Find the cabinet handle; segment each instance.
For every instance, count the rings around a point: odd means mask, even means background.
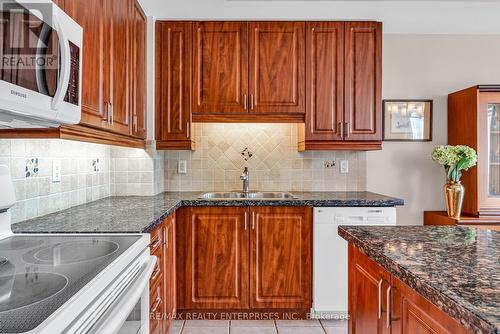
[[[188,122],[190,121],[186,122],[187,138],[190,138],[190,122]]]
[[[114,123],[114,107],[112,102],[109,102],[110,108],[110,120],[112,122],[110,122],[112,126]]]
[[[160,239],[159,238],[157,239],[152,243],[151,248],[154,249],[158,247],[160,243]]]
[[[255,95],[251,94],[250,101],[251,106],[251,110],[254,110],[254,96]]]
[[[168,238],[169,234],[169,230],[168,225],[165,229],[164,244],[168,250],[169,245]]]
[[[152,307],[150,312],[155,314],[158,309],[161,303],[161,298],[158,297],[155,302],[154,306]]]
[[[133,119],[133,123],[134,131],[137,132],[138,128],[138,118],[137,114],[134,114]]]
[[[247,228],[247,212],[245,212],[244,215],[244,229],[246,232]]]
[[[378,283],[378,295],[377,293],[378,301],[378,318],[380,321],[382,314],[382,289],[383,279],[380,279]]]
[[[348,122],[345,123],[346,129],[346,138],[349,138],[350,134],[350,123]]]
[[[154,272],[153,273],[151,279],[151,281],[155,281],[155,280],[161,271],[160,268],[160,267],[158,262]]]
[[[391,324],[391,291],[392,287],[390,286],[389,286],[386,292],[386,300],[387,314],[387,318],[386,320],[387,324],[387,328],[390,328]]]
[[[106,101],[105,103],[106,111],[107,120],[106,120],[108,124],[111,124],[111,113],[110,106],[109,102]]]
[[[247,94],[244,94],[244,110],[247,110],[248,107]]]
[[[252,230],[255,230],[255,212],[252,212]]]
[[[342,122],[339,122],[338,125],[341,139],[345,138],[344,137],[344,127]]]

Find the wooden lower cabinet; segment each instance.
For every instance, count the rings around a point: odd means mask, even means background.
[[[250,244],[250,305],[251,309],[264,308],[309,308],[312,302],[312,209],[300,207],[256,207],[250,209],[251,219]]]
[[[167,333],[171,327],[176,307],[176,284],[175,273],[176,269],[175,256],[175,236],[176,216],[175,213],[168,217],[151,232],[151,237],[150,250],[151,254],[157,257],[157,263],[150,280],[150,333]]]
[[[402,334],[463,334],[470,333],[453,318],[446,314],[433,304],[401,281],[393,276],[355,247],[349,244],[349,313],[350,317],[349,326],[349,334],[379,333]]]
[[[178,210],[176,261],[181,270],[177,271],[177,307],[179,312],[219,310],[219,311],[236,310],[243,312],[252,310],[293,309],[307,310],[311,308],[312,268],[312,209],[303,207],[189,207]]]
[[[184,307],[190,309],[237,309],[248,308],[248,232],[247,209],[243,207],[211,207],[207,208],[186,208],[184,222],[186,247],[185,280],[186,278]]]

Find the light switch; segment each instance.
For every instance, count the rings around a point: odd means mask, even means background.
[[[61,182],[61,160],[56,160],[58,159],[54,160],[53,159],[52,174],[52,182],[55,183]]]
[[[343,174],[349,173],[349,161],[347,160],[341,160],[340,163],[340,173]]]
[[[178,163],[178,174],[187,174],[187,161],[185,160],[179,160]]]

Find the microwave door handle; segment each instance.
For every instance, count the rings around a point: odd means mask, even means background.
[[[67,92],[70,78],[71,64],[71,59],[69,41],[67,39],[56,15],[54,15],[54,28],[58,34],[59,40],[61,65],[56,92],[52,101],[52,109],[57,110],[59,106],[64,99]]]
[[[49,25],[43,24],[39,37],[37,45],[36,59],[35,64],[35,71],[37,87],[39,92],[45,95],[49,95],[49,91],[47,83],[46,72],[46,68],[45,68],[39,64],[38,59],[39,59],[46,55],[46,53],[42,53],[41,50],[45,50],[45,47],[48,46],[52,29]]]

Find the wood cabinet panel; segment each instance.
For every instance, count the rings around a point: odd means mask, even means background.
[[[191,22],[165,22],[156,22],[156,131],[157,149],[194,149],[194,143],[191,138],[191,98],[192,26]]]
[[[343,95],[344,81],[344,22],[307,22],[306,27],[306,84],[307,94],[305,136],[305,140],[323,140],[334,141],[343,139],[341,128],[343,121],[344,107]]]
[[[382,25],[378,22],[346,22],[345,27],[345,105],[346,140],[382,140],[382,122],[381,81]]]
[[[146,89],[146,79],[147,71],[146,60],[147,18],[139,4],[134,0],[133,3],[131,17],[131,35],[132,37],[130,45],[131,53],[131,61],[129,62],[131,77],[131,87],[132,91],[130,95],[131,113],[131,131],[133,136],[144,139],[146,138],[146,111],[147,113],[146,98],[147,94]]]
[[[164,312],[164,308],[163,295],[164,295],[163,288],[164,287],[163,282],[158,282],[150,287],[150,334],[160,334],[164,333],[164,322],[162,319]]]
[[[312,270],[312,209],[299,207],[256,207],[250,209],[252,229],[250,241],[250,299],[250,308],[311,308]]]
[[[124,134],[130,134],[130,67],[129,69],[130,44],[130,0],[121,1],[111,0],[103,0],[107,11],[105,28],[109,35],[109,39],[105,44],[106,55],[109,59],[106,64],[105,68],[109,71],[109,80],[105,86],[105,90],[108,94],[109,98],[109,106],[111,114],[111,122],[109,130]]]
[[[64,11],[70,16],[84,29],[82,69],[82,109],[81,124],[84,124],[101,128],[107,128],[107,109],[108,95],[104,91],[104,83],[109,80],[109,73],[105,69],[105,44],[108,40],[108,32],[104,26],[105,13],[102,9],[104,5],[103,0],[91,0],[87,1],[75,0],[64,3]]]
[[[186,244],[186,290],[185,307],[191,309],[239,309],[248,307],[248,252],[247,209],[239,207],[212,207],[208,208],[191,208],[187,209]]]
[[[393,292],[392,323],[392,333],[407,334],[464,334],[469,333],[455,320],[440,310],[430,302],[413,290],[399,280],[393,277],[392,280]]]
[[[349,334],[379,333],[404,334],[449,334],[453,333],[462,334],[469,333],[458,321],[443,312],[436,306],[388,272],[351,244],[349,244],[349,312],[350,316],[349,325]]]
[[[250,81],[249,85],[250,93],[250,111],[257,113],[305,113],[305,22],[250,22],[249,27],[249,45]]]
[[[193,52],[194,56],[193,77],[193,113],[247,113],[248,59],[247,22],[195,22],[193,30]]]
[[[349,252],[348,286],[349,290],[348,307],[350,317],[349,322],[349,334],[378,333],[391,333],[386,323],[387,305],[385,296],[390,285],[391,279],[390,275],[382,268],[363,254],[353,246],[349,245],[348,254]]]

